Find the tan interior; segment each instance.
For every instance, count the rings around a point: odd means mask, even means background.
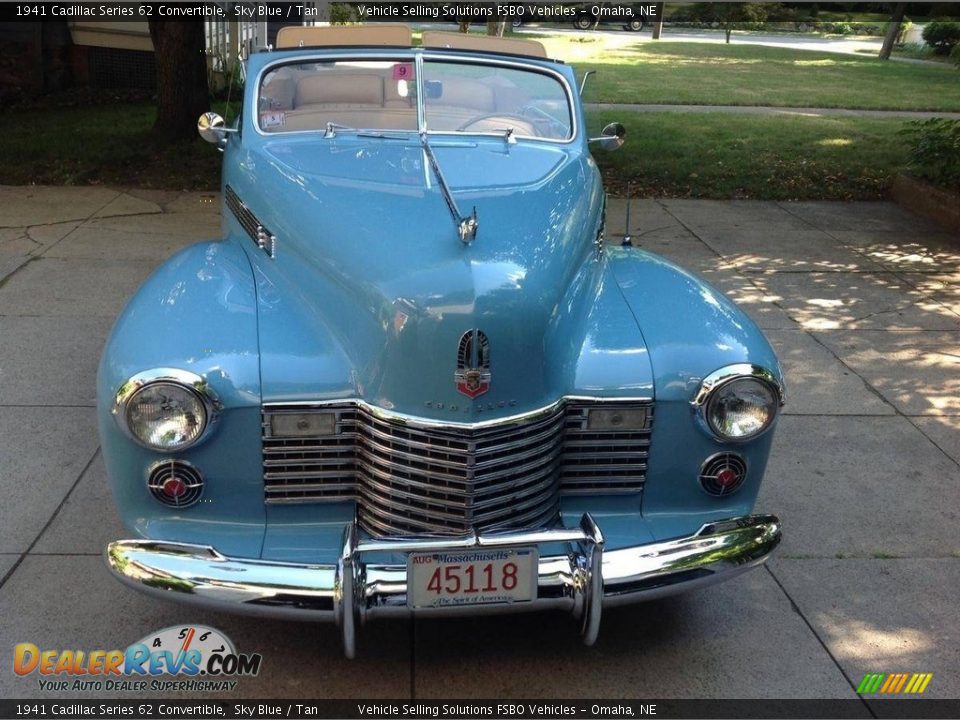
[[[384,46],[409,48],[413,42],[410,27],[402,24],[380,23],[356,26],[293,26],[281,28],[277,35],[277,49],[301,47],[337,46]]]
[[[525,39],[509,38],[500,38],[474,34],[433,31],[425,31],[422,36],[422,46],[426,48],[441,49],[457,49],[493,52],[499,52],[541,58],[547,58],[545,47],[539,42]]]

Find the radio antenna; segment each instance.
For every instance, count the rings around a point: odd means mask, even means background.
[[[626,223],[621,245],[624,246],[632,246],[632,237],[630,233],[631,207],[631,184],[628,182],[627,189]]]

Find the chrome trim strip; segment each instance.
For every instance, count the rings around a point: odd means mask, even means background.
[[[132,376],[118,388],[115,393],[111,413],[118,425],[128,438],[142,447],[158,452],[171,453],[179,452],[203,442],[209,435],[212,427],[218,419],[222,408],[218,396],[203,377],[192,372],[176,368],[161,367],[142,371]],[[135,394],[145,386],[156,382],[164,382],[179,385],[192,392],[202,403],[204,410],[204,428],[194,440],[184,445],[169,449],[150,446],[141,441],[129,428],[126,421],[126,405]]]
[[[589,645],[597,638],[602,608],[662,597],[728,579],[764,562],[782,538],[780,519],[770,515],[745,516],[707,523],[691,536],[612,550],[606,548],[600,528],[589,514],[583,515],[578,527],[465,535],[457,538],[361,539],[354,523],[346,524],[340,557],[329,563],[302,564],[227,557],[208,546],[151,540],[118,540],[106,547],[106,563],[118,579],[134,588],[159,597],[227,611],[291,619],[337,622],[342,632],[345,655],[353,657],[356,651],[357,626],[368,620],[392,616],[508,613],[534,610],[563,609],[580,619],[583,641]],[[411,610],[407,604],[406,564],[383,564],[370,560],[369,555],[478,548],[531,546],[550,543],[569,544],[565,554],[538,557],[537,597],[530,603]]]

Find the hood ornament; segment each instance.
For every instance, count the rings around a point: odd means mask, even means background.
[[[464,244],[468,244],[474,240],[479,224],[475,206],[470,216],[466,216],[461,213],[443,175],[438,162],[428,141],[426,131],[420,131],[420,139],[422,148],[438,181],[440,188],[458,231],[459,238]]]
[[[487,392],[491,383],[489,342],[487,336],[478,329],[472,329],[461,336],[459,343],[457,369],[455,373],[455,379],[457,390],[462,394],[472,399],[477,397]]]

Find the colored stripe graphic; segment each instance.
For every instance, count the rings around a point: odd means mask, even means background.
[[[885,675],[877,673],[868,673],[863,678],[857,690],[857,693],[862,694],[872,694],[877,692]]]
[[[932,673],[895,673],[891,674],[879,673],[869,673],[864,675],[856,690],[857,694],[923,694],[933,677]]]

